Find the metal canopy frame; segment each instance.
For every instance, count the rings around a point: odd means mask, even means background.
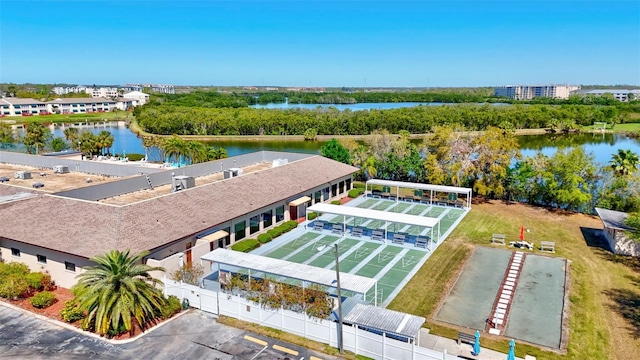
[[[434,192],[440,192],[466,195],[466,204],[465,208],[469,209],[471,208],[472,190],[471,188],[426,184],[396,181],[376,179],[372,179],[367,181],[365,185],[367,193],[371,193],[369,189],[370,184],[372,189],[374,185],[395,187],[396,191],[394,194],[397,202],[399,199],[399,189],[404,188],[427,191],[430,191],[429,205],[434,203],[433,198]]]

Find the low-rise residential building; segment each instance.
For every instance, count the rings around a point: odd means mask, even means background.
[[[30,116],[48,114],[49,110],[47,103],[30,98],[0,98],[0,116]]]
[[[70,114],[101,112],[106,112],[111,111],[116,108],[116,101],[104,98],[64,98],[47,102],[49,107],[49,111],[53,113]]]
[[[17,261],[25,263],[34,271],[47,271],[58,285],[68,288],[75,284],[82,267],[91,264],[90,258],[113,250],[150,251],[143,261],[153,265],[164,266],[168,274],[177,269],[178,261],[170,261],[182,253],[187,262],[198,260],[201,255],[220,247],[226,247],[244,238],[253,237],[286,221],[306,216],[306,207],[319,202],[326,202],[344,197],[352,187],[352,175],[359,169],[319,156],[294,154],[289,162],[276,164],[266,169],[124,205],[116,205],[67,196],[63,193],[52,194],[0,183],[0,217],[13,219],[0,225],[0,258],[4,261]],[[222,162],[236,164],[231,158],[209,164],[197,164],[222,172]],[[143,174],[138,179],[128,178],[121,180],[129,184],[133,181],[148,182]],[[276,153],[271,157],[286,158],[287,153]],[[109,183],[117,189],[123,189],[128,186]],[[166,178],[170,178],[172,170],[166,170]],[[83,188],[82,192],[91,192],[91,188]],[[257,154],[256,159],[268,156]]]
[[[509,85],[505,86],[494,87],[494,95],[496,96],[507,97],[519,100],[527,100],[539,97],[543,97],[559,99],[568,99],[572,92],[578,90],[580,86],[562,85]]]
[[[149,100],[149,95],[139,91],[130,91],[132,92],[123,93],[122,98],[132,99],[137,100],[138,104],[138,105],[142,105],[146,104]]]
[[[606,94],[610,94],[617,100],[623,102],[627,102],[631,100],[640,100],[640,90],[616,89],[596,89],[588,91],[582,93],[582,95],[592,95],[601,96]]]

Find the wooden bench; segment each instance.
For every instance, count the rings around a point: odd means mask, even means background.
[[[339,224],[333,224],[332,227],[332,233],[337,234],[343,234],[343,225]]]
[[[417,237],[416,239],[415,246],[418,247],[425,248],[426,250],[428,243],[429,239],[424,237]]]
[[[372,240],[379,240],[384,241],[384,235],[383,231],[379,230],[373,230],[371,236]]]
[[[363,235],[364,231],[364,229],[360,227],[353,227],[351,233],[352,236],[356,237],[360,237]]]
[[[540,250],[543,251],[548,251],[554,253],[555,253],[555,242],[545,241],[541,241],[540,246]]]
[[[313,226],[313,230],[318,231],[323,231],[324,227],[324,222],[320,221],[315,221]]]
[[[404,244],[405,240],[405,234],[397,233],[395,233],[392,240],[394,244]]]
[[[458,332],[458,337],[457,341],[458,345],[459,345],[464,342],[465,343],[474,344],[475,342],[475,334],[469,334],[462,332]]]
[[[505,234],[493,234],[492,236],[491,243],[494,243],[504,245],[506,244],[505,239],[506,241],[506,237]]]

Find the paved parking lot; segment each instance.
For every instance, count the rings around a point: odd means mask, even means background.
[[[31,359],[85,359],[89,358],[98,359],[212,359],[223,360],[310,359],[315,360],[336,358],[241,330],[219,324],[211,317],[205,313],[194,310],[177,318],[131,343],[115,345],[93,337],[89,337],[25,313],[0,305],[0,358]]]

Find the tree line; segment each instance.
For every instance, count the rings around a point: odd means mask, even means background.
[[[595,162],[593,155],[585,152],[582,148],[560,149],[551,157],[538,152],[535,156],[522,158],[515,135],[511,132],[491,126],[484,132],[473,134],[462,132],[457,126],[438,126],[432,135],[427,136],[418,144],[409,141],[409,132],[403,131],[398,135],[394,135],[385,130],[376,130],[363,144],[352,140],[330,140],[321,150],[324,156],[359,167],[360,171],[356,176],[361,180],[375,178],[379,179],[469,187],[478,195],[493,199],[501,199],[588,213],[592,213],[595,206],[627,212],[640,211],[640,174],[637,170],[640,159],[633,151],[620,149],[612,158],[610,163],[602,166]]]
[[[405,130],[411,133],[430,133],[436,126],[458,124],[471,131],[484,130],[491,126],[506,129],[548,128],[567,131],[599,121],[614,123],[624,120],[616,107],[610,106],[563,105],[559,106],[543,105],[516,105],[506,106],[462,104],[458,105],[422,106],[384,110],[340,111],[334,108],[298,109],[217,108],[213,107],[181,106],[171,104],[157,104],[138,107],[133,111],[139,124],[145,131],[156,134],[171,135],[302,135],[309,129],[315,129],[318,135],[367,135],[377,129],[383,128],[393,133]]]

